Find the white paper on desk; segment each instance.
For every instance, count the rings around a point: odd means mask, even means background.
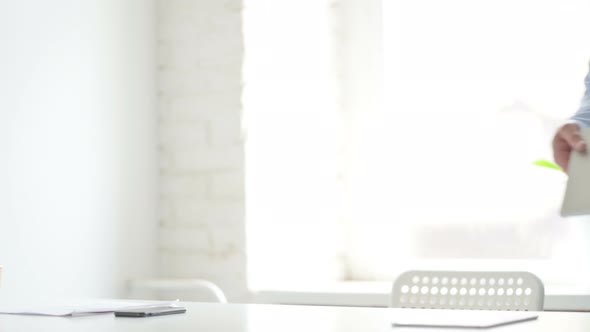
[[[96,301],[88,301],[65,304],[61,303],[53,305],[46,304],[37,306],[33,305],[28,306],[4,304],[0,304],[0,314],[36,315],[41,316],[76,316],[114,312],[119,310],[138,309],[144,309],[158,307],[171,307],[176,306],[178,301],[155,302],[151,301],[150,302],[134,301],[98,300]]]
[[[567,186],[564,197],[561,210],[561,214],[563,217],[590,214],[590,147],[587,152],[583,153],[573,151],[570,157],[568,169],[568,177]],[[590,145],[590,128],[585,128],[581,130],[582,138]]]
[[[538,319],[538,314],[530,312],[506,311],[477,310],[423,309],[405,309],[395,313],[397,317],[393,320],[393,326],[420,327],[443,327],[466,328],[486,328]]]

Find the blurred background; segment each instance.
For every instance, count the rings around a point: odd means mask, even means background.
[[[548,294],[585,293],[590,288],[590,228],[587,217],[563,219],[558,214],[567,178],[562,172],[533,166],[534,160],[552,160],[550,141],[557,127],[576,111],[582,96],[590,55],[587,39],[589,0],[299,0],[54,0],[0,0],[0,152],[0,263],[4,268],[0,299],[74,297],[130,298],[129,282],[138,279],[206,279],[220,286],[231,301],[385,306],[391,282],[407,269],[529,270],[543,278]]]

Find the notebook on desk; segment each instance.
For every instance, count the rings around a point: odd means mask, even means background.
[[[396,316],[393,321],[393,327],[438,327],[461,328],[489,328],[504,325],[534,320],[538,318],[538,314],[532,312],[512,311],[469,310],[431,309],[407,309],[400,312],[396,312]]]
[[[61,300],[53,303],[33,304],[27,305],[7,303],[0,303],[0,314],[7,314],[45,316],[59,316],[63,317],[70,316],[76,316],[96,314],[109,313],[116,311],[128,309],[147,309],[157,307],[173,307],[177,305],[178,301],[142,301],[120,300],[87,300],[69,301]]]

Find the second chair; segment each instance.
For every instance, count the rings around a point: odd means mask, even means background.
[[[394,283],[391,295],[390,307],[405,308],[456,309],[542,311],[544,302],[544,287],[542,281],[532,273],[526,272],[437,271],[408,271],[399,276]]]

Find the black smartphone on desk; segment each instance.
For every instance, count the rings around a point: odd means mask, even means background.
[[[166,315],[186,313],[186,309],[182,307],[159,307],[157,308],[151,308],[135,309],[123,310],[115,311],[114,313],[116,317],[146,317]]]

